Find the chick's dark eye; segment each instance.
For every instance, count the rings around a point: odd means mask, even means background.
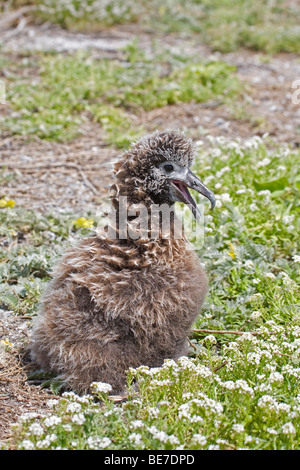
[[[173,171],[174,169],[173,165],[171,164],[168,164],[164,165],[164,168],[167,173],[168,171],[168,173]]]

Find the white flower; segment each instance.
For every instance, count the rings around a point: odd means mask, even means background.
[[[144,424],[142,420],[135,420],[130,423],[130,427],[132,427],[134,429],[141,428],[145,425]]]
[[[247,361],[251,364],[256,364],[258,365],[260,363],[261,355],[258,353],[252,352],[247,354]]]
[[[284,380],[284,376],[281,373],[277,372],[272,372],[269,377],[269,382],[272,383],[280,383]]]
[[[47,405],[48,407],[53,409],[59,402],[57,399],[50,399],[49,401],[48,399]]]
[[[128,439],[136,445],[140,445],[139,446],[143,445],[143,443],[142,436],[138,433],[133,433],[128,436]]]
[[[205,436],[201,434],[195,433],[192,438],[192,441],[197,444],[198,444],[202,447],[206,445],[207,441],[206,437]]]
[[[42,427],[39,423],[34,423],[29,426],[29,430],[31,433],[32,434],[38,436],[42,435],[44,432],[43,428]]]
[[[244,264],[244,267],[248,268],[252,268],[254,265],[254,263],[250,260],[246,260]]]
[[[110,384],[102,382],[93,382],[91,385],[91,387],[94,393],[108,393],[112,391],[112,387]]]
[[[267,432],[272,435],[277,435],[277,431],[271,428],[267,428]]]
[[[216,344],[217,342],[217,341],[214,335],[210,334],[211,335],[206,336],[203,341],[204,344],[208,343],[210,345]]]
[[[71,421],[75,424],[81,425],[85,422],[85,418],[83,413],[77,413],[79,414],[74,414],[71,419]]]
[[[291,422],[288,422],[284,424],[281,429],[284,434],[296,434],[296,430],[295,428]]]
[[[22,441],[20,445],[20,448],[23,448],[25,450],[32,450],[34,449],[34,445],[30,440],[26,439]]]
[[[70,413],[77,413],[81,411],[81,406],[80,404],[75,402],[76,403],[71,403],[67,405],[66,411]]]
[[[24,422],[25,421],[29,421],[38,417],[38,414],[35,412],[27,412],[20,416],[20,421]]]
[[[238,433],[241,433],[245,431],[244,426],[241,424],[233,424],[232,429],[234,431]]]
[[[264,276],[265,278],[270,279],[276,279],[276,277],[273,273],[269,272],[270,273],[266,273]]]
[[[220,384],[225,388],[229,390],[234,390],[236,388],[235,383],[236,382],[234,382],[230,380],[222,383]]]
[[[255,203],[251,203],[249,206],[249,207],[252,212],[256,212],[254,211],[258,210],[258,208],[256,204]]]
[[[46,427],[51,427],[59,424],[63,421],[62,420],[60,417],[56,416],[53,415],[53,416],[46,417],[44,421],[43,420],[43,425]]]
[[[294,255],[292,258],[295,263],[300,263],[300,255]]]
[[[254,321],[259,319],[261,316],[261,312],[259,311],[253,311],[249,318],[252,320],[254,320]]]
[[[290,215],[285,214],[282,218],[283,223],[287,225],[290,225],[293,221],[295,217],[295,215],[294,214]]]
[[[232,200],[231,196],[227,193],[223,193],[221,196],[221,200],[226,203],[227,201],[228,203],[232,202]]]
[[[264,158],[264,159],[257,163],[257,167],[259,168],[260,167],[269,165],[271,162],[272,161],[268,158]]]
[[[224,167],[220,170],[217,172],[216,173],[216,178],[220,178],[222,177],[224,173],[229,172],[231,171],[229,167],[227,166]]]
[[[262,190],[257,193],[257,194],[261,196],[265,195],[266,196],[270,196],[271,193],[270,190]]]

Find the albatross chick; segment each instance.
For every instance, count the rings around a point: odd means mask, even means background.
[[[199,218],[199,211],[187,187],[197,191],[209,199],[214,207],[214,196],[190,169],[193,159],[194,148],[191,140],[176,132],[166,131],[144,137],[121,156],[114,169],[114,182],[111,200],[115,216],[115,237],[109,232],[97,232],[66,253],[54,270],[53,277],[42,299],[41,308],[32,332],[31,357],[43,370],[57,373],[67,388],[79,393],[89,393],[91,382],[98,381],[110,383],[115,394],[125,390],[126,372],[129,367],[135,368],[144,365],[151,367],[161,366],[165,358],[176,358],[187,354],[188,346],[187,336],[191,325],[200,311],[208,288],[207,278],[198,258],[184,236],[175,237],[176,217],[171,213],[168,235],[163,227],[163,217],[158,213],[155,238],[151,236],[151,222],[150,209],[154,207],[172,207],[177,200],[188,204],[195,217]],[[140,236],[136,237],[140,220],[131,209],[140,205],[147,210],[146,223]],[[121,226],[120,200],[125,201],[129,216],[126,222],[127,232]]]

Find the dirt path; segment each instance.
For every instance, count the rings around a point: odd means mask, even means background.
[[[229,54],[212,54],[208,47],[199,44],[195,41],[181,40],[172,35],[165,35],[163,39],[164,45],[168,44],[170,48],[185,48],[187,54],[197,54],[199,58],[211,57],[224,60],[236,66],[239,77],[249,86],[246,95],[230,109],[217,103],[192,104],[180,104],[143,113],[139,117],[140,122],[149,131],[166,128],[187,128],[196,139],[205,139],[206,134],[223,136],[233,139],[239,137],[244,138],[268,132],[276,142],[284,142],[294,146],[300,146],[300,106],[292,103],[292,83],[300,78],[300,61],[296,56],[284,54],[271,58],[247,51],[241,51]],[[111,178],[111,162],[120,151],[108,147],[103,140],[101,129],[97,124],[87,123],[80,137],[68,144],[51,143],[37,139],[29,141],[24,138],[8,137],[0,140],[0,162],[10,162],[11,169],[16,171],[15,177],[2,186],[1,192],[14,199],[19,206],[40,210],[68,208],[78,211],[95,208],[100,198],[104,195]],[[9,424],[26,411],[45,410],[50,393],[26,382],[26,376],[18,361],[17,351],[28,337],[28,319],[15,317],[8,311],[0,310],[0,340],[9,337],[15,347],[9,355],[0,349],[0,439],[6,439],[10,432]],[[13,28],[0,32],[0,40],[4,51],[25,49],[51,49],[72,51],[85,46],[101,57],[116,57],[122,48],[134,38],[138,32],[133,27],[124,27],[91,35],[76,35],[47,25],[43,27],[26,26],[18,32]],[[139,44],[150,52],[153,35],[139,32]]]

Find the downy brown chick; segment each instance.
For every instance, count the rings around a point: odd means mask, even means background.
[[[192,188],[210,199],[213,208],[214,196],[190,170],[193,159],[194,148],[191,140],[176,132],[166,131],[145,137],[131,147],[115,165],[115,182],[113,186],[112,204],[116,215],[116,236],[98,233],[85,239],[77,246],[68,251],[56,267],[51,281],[44,295],[40,312],[32,333],[31,358],[45,370],[55,372],[62,378],[66,387],[78,393],[88,393],[92,382],[97,381],[106,382],[112,385],[114,394],[125,390],[126,369],[146,365],[150,367],[160,366],[167,357],[175,359],[187,353],[188,345],[187,336],[192,323],[200,311],[208,287],[207,278],[198,258],[183,236],[176,239],[172,225],[169,235],[165,238],[160,217],[158,225],[158,237],[150,238],[150,214],[147,218],[146,230],[140,237],[120,236],[120,199],[126,200],[126,210],[141,204],[149,210],[153,205],[166,204],[169,208],[177,200],[189,204],[195,217],[199,217],[197,207],[187,188]],[[136,229],[134,214],[128,218],[127,227]]]

